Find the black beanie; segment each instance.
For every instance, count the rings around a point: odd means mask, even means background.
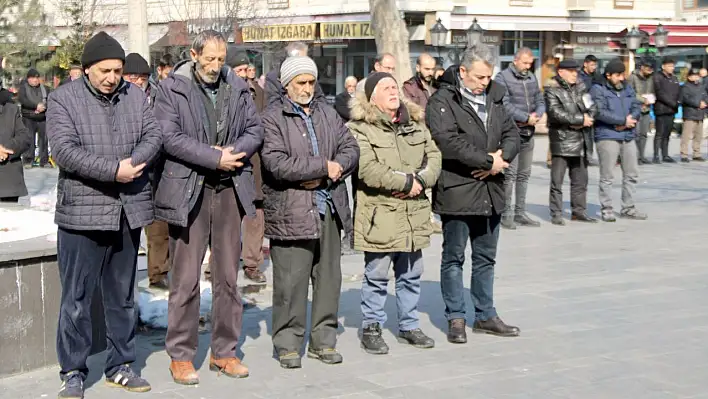
[[[32,68],[30,69],[29,69],[26,76],[27,78],[36,77],[40,77],[40,74],[36,69]]]
[[[367,101],[369,101],[373,92],[380,80],[387,78],[395,79],[391,74],[384,72],[374,72],[365,79],[364,89]]]
[[[148,75],[152,72],[147,62],[140,54],[136,53],[130,53],[125,57],[125,61],[123,69],[123,74]]]
[[[238,49],[231,47],[227,52],[225,63],[231,68],[235,68],[238,66],[250,64],[250,60],[247,53],[243,52],[238,52]]]
[[[612,59],[606,66],[604,72],[606,74],[611,74],[624,73],[626,69],[624,63],[619,59]]]
[[[86,42],[81,59],[82,67],[87,68],[98,62],[109,59],[118,59],[125,62],[125,52],[119,42],[102,30]]]

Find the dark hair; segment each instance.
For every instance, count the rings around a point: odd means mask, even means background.
[[[395,60],[395,56],[390,53],[380,53],[379,55],[378,53],[375,59],[375,63],[379,63],[380,64],[386,57],[390,57]]]
[[[200,54],[203,52],[204,48],[209,41],[216,41],[225,43],[226,41],[224,37],[221,33],[214,30],[204,30],[197,35],[193,41],[191,48],[198,54]]]
[[[662,65],[671,64],[676,64],[675,60],[669,57],[662,59]]]
[[[171,67],[169,68],[174,67],[174,60],[172,54],[167,53],[162,56],[158,61],[158,65],[160,68]]]
[[[584,59],[584,63],[593,62],[597,62],[598,60],[596,56],[592,55],[587,55]]]

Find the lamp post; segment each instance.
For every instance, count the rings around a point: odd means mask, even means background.
[[[466,32],[467,40],[467,46],[469,47],[477,44],[482,42],[482,38],[485,31],[478,23],[477,19],[474,18],[472,23]]]
[[[447,57],[457,65],[459,65],[461,61],[461,56],[466,47],[469,47],[481,43],[483,35],[485,31],[478,23],[476,17],[466,32],[467,46],[462,46],[455,45],[449,52]],[[448,47],[447,39],[447,35],[449,31],[442,23],[439,18],[430,30],[431,40],[431,45],[437,49],[439,58],[440,56],[440,47]]]
[[[661,55],[663,51],[668,45],[668,39],[669,31],[665,29],[663,25],[660,22],[652,36],[654,37],[654,43],[660,54]]]

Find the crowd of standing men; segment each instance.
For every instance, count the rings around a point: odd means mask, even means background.
[[[170,290],[166,350],[171,359],[169,370],[176,383],[191,385],[200,382],[193,363],[198,344],[199,284],[203,259],[210,248],[209,275],[213,289],[210,370],[238,379],[251,373],[235,354],[242,327],[242,303],[237,287],[239,261],[246,252],[246,278],[262,283],[260,245],[268,237],[273,271],[273,345],[282,368],[301,368],[301,348],[308,341],[307,356],[331,365],[344,361],[336,347],[343,244],[364,252],[365,271],[361,289],[362,347],[371,354],[386,354],[389,349],[382,336],[389,268],[394,270],[400,342],[420,348],[432,348],[436,344],[420,329],[418,313],[424,250],[436,229],[442,232],[441,286],[450,343],[467,343],[466,325],[469,321],[475,331],[507,337],[519,336],[519,328],[502,322],[493,302],[494,272],[500,229],[540,225],[525,214],[525,198],[532,158],[534,127],[547,113],[552,158],[550,208],[553,224],[562,224],[560,190],[566,169],[570,169],[572,220],[595,222],[586,212],[587,170],[593,139],[597,146],[601,177],[600,194],[603,221],[614,221],[609,190],[618,156],[624,173],[621,217],[645,219],[632,202],[639,156],[634,133],[652,99],[624,84],[624,66],[619,60],[610,62],[590,90],[582,81],[584,69],[572,60],[564,60],[543,95],[530,69],[534,56],[523,48],[509,68],[492,79],[495,58],[485,45],[467,48],[460,64],[441,71],[429,55],[420,56],[414,77],[400,85],[393,76],[395,61],[390,53],[378,56],[373,72],[359,83],[347,78],[347,91],[330,107],[318,83],[318,69],[303,43],[290,44],[280,68],[267,74],[264,91],[256,82],[246,56],[228,52],[225,39],[216,31],[205,31],[196,36],[188,59],[175,63],[167,56],[158,65],[158,83],[149,79],[150,67],[140,55],[126,53],[115,39],[101,31],[86,43],[81,61],[82,74],[48,95],[44,110],[52,155],[59,169],[56,211],[58,259],[62,289],[57,342],[62,381],[59,398],[83,398],[91,340],[91,296],[98,284],[102,288],[108,343],[105,376],[108,385],[136,392],[150,391],[150,384],[129,366],[135,359],[135,322],[134,287],[141,228],[148,229],[151,286]],[[467,243],[472,246],[471,315],[467,314],[462,276]],[[17,159],[11,146],[27,131],[16,128],[0,148],[0,163]],[[308,283],[313,287],[310,332],[306,340]],[[354,217],[350,208],[346,178],[353,177]],[[695,103],[687,89],[682,103],[705,109],[705,99]],[[669,102],[656,92],[656,103]]]

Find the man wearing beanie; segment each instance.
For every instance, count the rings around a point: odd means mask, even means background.
[[[303,344],[307,322],[308,285],[311,279],[313,288],[311,322],[308,356],[329,364],[342,363],[342,357],[336,349],[338,321],[337,316],[341,285],[341,229],[351,223],[348,192],[344,180],[357,166],[359,151],[356,141],[334,109],[323,98],[315,95],[318,71],[314,61],[308,57],[296,56],[285,59],[280,68],[280,81],[284,89],[280,99],[270,104],[264,115],[265,137],[262,150],[265,227],[265,235],[270,239],[273,282],[272,338],[275,351],[283,368],[301,368],[299,351]]]
[[[120,44],[105,32],[100,32],[85,43],[82,59],[85,76],[64,85],[49,95],[47,109],[47,129],[54,159],[59,168],[58,188],[55,221],[58,226],[57,241],[59,274],[62,288],[57,337],[57,351],[62,382],[59,398],[83,398],[83,383],[88,373],[86,361],[92,346],[91,300],[97,286],[101,288],[108,342],[105,372],[107,385],[135,392],[150,391],[150,384],[138,375],[129,365],[135,361],[135,338],[136,312],[134,298],[137,256],[141,229],[152,222],[154,213],[150,181],[146,172],[158,155],[162,142],[162,134],[141,89],[122,80],[125,53]]]
[[[676,161],[669,155],[668,151],[670,138],[674,123],[674,118],[679,109],[680,84],[678,78],[674,75],[675,61],[670,58],[663,58],[662,63],[662,70],[654,74],[654,84],[656,96],[656,102],[654,105],[656,132],[654,139],[654,154],[653,161],[655,164],[662,163],[675,163]]]
[[[35,159],[35,142],[38,142],[39,152],[39,167],[50,167],[48,141],[46,133],[46,113],[47,97],[51,90],[46,86],[40,83],[40,73],[35,69],[30,69],[27,74],[26,80],[21,83],[19,90],[19,99],[23,121],[28,130],[32,138],[31,145],[22,156],[25,167],[28,168],[32,167]]]
[[[562,188],[566,170],[568,168],[571,188],[570,200],[572,211],[572,220],[587,222],[598,222],[587,214],[587,196],[588,174],[587,168],[589,161],[592,136],[593,116],[595,112],[595,106],[582,100],[586,92],[585,84],[579,81],[578,63],[572,59],[565,59],[558,64],[558,73],[550,82],[544,91],[548,121],[550,148],[552,154],[551,179],[549,199],[549,207],[553,225],[565,225],[562,215],[563,207]]]
[[[636,137],[636,128],[640,115],[641,104],[636,97],[634,90],[625,81],[625,64],[617,58],[610,61],[605,67],[604,74],[606,81],[602,84],[594,85],[590,93],[597,109],[595,119],[595,138],[600,167],[599,197],[601,206],[602,220],[606,222],[615,222],[616,218],[612,207],[612,186],[614,177],[613,173],[619,156],[621,164],[622,175],[622,191],[620,216],[627,219],[642,220],[647,219],[647,215],[638,211],[634,202],[634,195],[638,178],[638,153],[635,141]]]
[[[692,160],[699,162],[705,161],[701,154],[701,144],[703,137],[703,123],[708,105],[708,93],[702,84],[700,78],[700,70],[697,68],[691,68],[688,73],[687,80],[681,88],[680,95],[680,101],[683,107],[683,128],[681,136],[680,148],[681,152],[681,161],[685,163],[690,162],[688,151],[689,144],[692,140]]]
[[[265,86],[264,90],[267,98],[267,106],[274,102],[281,103],[284,93],[284,89],[280,81],[280,69],[276,68],[271,71],[266,75],[265,82]],[[291,42],[284,48],[284,59],[291,57],[307,57],[309,48],[308,45],[302,42]],[[313,93],[315,97],[325,97],[319,84],[317,82]]]
[[[190,50],[191,59],[178,62],[169,76],[159,84],[154,111],[163,131],[165,160],[162,175],[155,196],[156,218],[169,223],[171,271],[166,349],[171,359],[170,370],[174,381],[179,384],[192,385],[200,383],[193,362],[198,350],[199,290],[200,271],[207,247],[211,247],[211,267],[213,292],[211,350],[208,369],[233,378],[245,378],[250,372],[235,354],[241,331],[243,307],[237,285],[241,245],[241,221],[244,216],[255,217],[255,191],[252,166],[248,161],[262,144],[263,129],[245,81],[237,78],[224,63],[226,55],[226,39],[215,30],[204,30],[195,37]]]
[[[264,230],[263,197],[261,163],[260,156],[257,150],[249,160],[253,166],[253,172],[256,194],[254,204],[256,211],[255,217],[244,216],[243,221],[243,239],[242,254],[244,274],[245,278],[260,285],[266,283],[266,275],[259,269],[264,260],[263,252]],[[238,77],[244,80],[249,87],[249,91],[259,114],[263,112],[265,105],[265,96],[262,88],[252,80],[248,80],[247,73],[250,63],[247,53],[235,53],[231,54],[229,50],[226,61],[228,65]]]
[[[420,329],[417,309],[421,290],[420,281],[423,271],[423,249],[429,246],[434,227],[429,220],[431,209],[430,202],[425,193],[426,189],[434,187],[441,168],[441,154],[425,126],[423,109],[405,97],[400,96],[397,82],[390,73],[376,72],[367,78],[364,91],[357,94],[351,105],[352,120],[348,124],[360,147],[358,178],[357,203],[354,232],[354,248],[364,251],[365,271],[361,289],[362,333],[361,346],[370,354],[387,354],[389,349],[382,336],[382,330],[387,318],[384,308],[387,296],[388,272],[392,265],[396,280],[396,299],[398,314],[398,340],[418,348],[433,348],[435,342]],[[378,208],[377,214],[371,211]]]

